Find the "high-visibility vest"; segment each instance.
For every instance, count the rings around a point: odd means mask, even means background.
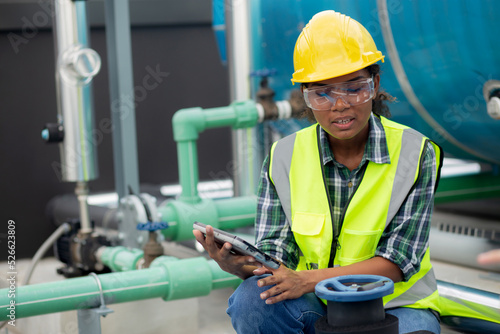
[[[381,117],[387,141],[390,163],[380,164],[368,161],[362,177],[341,216],[341,230],[336,241],[334,236],[331,205],[324,174],[319,142],[319,125],[314,125],[299,131],[275,143],[271,149],[269,174],[291,227],[296,242],[302,254],[300,258],[297,270],[328,268],[334,266],[343,266],[362,261],[373,257],[383,232],[394,217],[417,181],[428,141],[434,146],[437,159],[437,183],[442,160],[442,153],[439,147],[420,133],[410,128]],[[409,281],[395,283],[394,293],[383,298],[386,308],[402,306],[417,308],[429,308],[439,312],[437,287],[428,249],[421,262],[419,271],[411,277]]]

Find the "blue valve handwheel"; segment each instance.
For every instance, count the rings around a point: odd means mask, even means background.
[[[148,222],[146,223],[138,223],[136,228],[139,230],[155,231],[163,229],[168,228],[168,224],[164,222]]]
[[[318,297],[326,300],[340,302],[354,302],[371,300],[381,298],[394,292],[394,282],[387,277],[374,275],[346,275],[327,279],[318,283],[315,288],[315,292]]]

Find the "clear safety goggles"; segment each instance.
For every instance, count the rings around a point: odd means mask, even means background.
[[[303,89],[303,95],[307,106],[314,110],[322,111],[331,110],[336,104],[338,99],[340,99],[346,104],[353,106],[368,102],[374,95],[374,88],[373,77],[365,78],[359,80],[313,87]]]

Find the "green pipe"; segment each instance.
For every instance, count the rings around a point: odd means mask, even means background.
[[[200,199],[200,203],[194,204],[186,203],[182,201],[173,201],[167,202],[158,208],[158,212],[162,215],[162,221],[167,222],[169,227],[161,231],[166,239],[179,241],[193,239],[192,228],[193,222],[198,221],[224,230],[253,225],[255,220],[257,201],[256,196],[248,196],[217,200],[207,199]]]
[[[181,109],[174,114],[172,121],[175,141],[186,141],[198,139],[198,134],[207,129],[212,128],[230,126],[234,128],[245,128],[255,126],[258,122],[258,110],[255,102],[251,100],[245,101],[235,102],[228,106],[222,107],[205,109],[199,108],[193,108]]]
[[[500,175],[495,175],[491,173],[481,173],[479,174],[451,177],[444,177],[440,179],[438,188],[435,197],[435,203],[437,204],[467,200],[483,199],[485,198],[500,197]]]
[[[196,141],[178,141],[177,146],[178,162],[179,180],[182,188],[182,192],[179,199],[184,202],[193,204],[197,203],[201,200],[199,196],[197,187],[199,179],[198,162],[198,158]]]
[[[141,250],[122,247],[118,246],[119,247],[106,247],[102,253],[98,257],[101,262],[115,271],[114,267],[118,271],[125,271],[129,268],[135,269],[138,260],[136,257],[137,254],[142,254]],[[228,287],[228,284],[235,287],[239,284],[240,280],[235,280],[235,276],[229,274],[221,270],[217,263],[211,260],[207,262],[210,268],[212,276],[212,289],[216,289]],[[161,256],[152,261],[151,268],[157,267],[168,266],[168,262],[179,261],[177,258],[169,256]]]
[[[121,246],[115,247],[103,247],[102,252],[98,252],[97,256],[102,263],[112,269],[113,272],[133,270],[137,269],[137,263],[143,256],[143,251],[138,249],[133,249]]]
[[[181,260],[163,259],[154,261],[149,269],[120,272],[98,275],[106,305],[160,297],[166,301],[207,295],[214,289],[237,286],[242,280],[222,271],[217,265],[201,257]],[[0,321],[11,320],[8,315],[14,314],[15,319],[70,310],[95,308],[100,306],[100,293],[96,279],[92,275],[53,282],[16,287],[14,292],[9,292],[9,288],[0,290]]]
[[[199,203],[201,199],[198,194],[197,187],[199,178],[196,141],[200,133],[207,129],[212,128],[230,126],[235,129],[255,126],[258,122],[258,110],[254,101],[248,100],[249,101],[235,102],[229,106],[209,109],[196,108],[182,109],[176,112],[172,119],[174,138],[177,144],[178,158],[178,166],[180,182],[182,189],[180,200],[184,202],[194,204]]]

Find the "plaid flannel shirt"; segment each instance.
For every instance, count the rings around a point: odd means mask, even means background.
[[[376,249],[375,256],[380,256],[389,260],[399,266],[406,282],[419,270],[421,261],[428,247],[431,213],[432,215],[436,170],[436,158],[433,146],[429,142],[425,151],[420,178],[384,232]],[[372,114],[369,120],[369,136],[362,159],[359,166],[351,172],[348,168],[336,161],[330,148],[326,132],[321,128],[320,135],[320,140],[322,159],[325,170],[325,175],[332,204],[335,231],[340,231],[341,227],[339,221],[341,213],[353,191],[361,180],[363,167],[369,161],[379,164],[390,163],[385,133],[380,119]],[[269,156],[264,160],[258,192],[258,204],[256,222],[256,244],[258,248],[281,261],[289,268],[295,269],[299,261],[299,249],[294,238],[290,223],[286,217],[274,186],[269,178]]]

